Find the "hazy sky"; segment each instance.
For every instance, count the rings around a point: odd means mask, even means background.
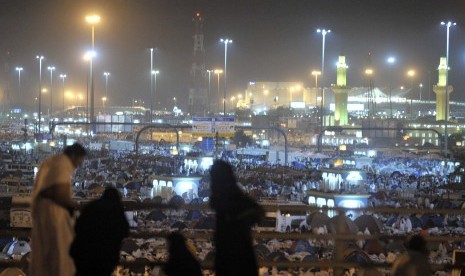
[[[46,87],[50,82],[50,74],[46,67],[53,64],[57,69],[54,74],[55,91],[61,91],[60,73],[67,73],[66,89],[85,93],[87,65],[82,56],[90,47],[91,29],[84,20],[85,14],[98,13],[103,20],[96,26],[95,48],[98,54],[94,64],[97,106],[105,88],[104,70],[112,73],[109,79],[109,101],[114,104],[129,105],[132,98],[149,99],[150,46],[158,49],[154,59],[154,67],[160,70],[157,93],[161,102],[172,106],[172,97],[176,96],[181,107],[186,108],[190,66],[192,61],[193,29],[192,16],[199,10],[205,19],[204,32],[208,68],[223,67],[224,46],[217,41],[223,36],[235,41],[228,49],[228,92],[232,94],[244,90],[248,81],[301,81],[313,86],[310,71],[321,67],[321,35],[314,32],[319,26],[333,30],[326,39],[326,84],[335,82],[335,64],[338,55],[344,54],[349,65],[348,86],[361,86],[365,84],[363,72],[368,63],[368,53],[371,52],[371,62],[375,72],[374,85],[387,87],[390,71],[395,86],[411,86],[405,72],[412,67],[417,73],[414,84],[437,82],[437,68],[440,56],[445,55],[446,41],[446,28],[440,25],[441,20],[454,20],[459,24],[451,29],[450,83],[456,87],[450,98],[465,100],[462,92],[465,86],[465,19],[465,0],[229,0],[194,1],[190,0],[127,0],[93,1],[58,0],[54,1],[18,0],[0,0],[0,65],[0,86],[3,91],[9,85],[11,94],[18,92],[18,73],[14,70],[16,66],[24,67],[21,77],[22,101],[33,101],[38,89],[39,65],[34,56],[41,53],[46,58],[43,64],[43,80]],[[398,59],[391,71],[385,60],[391,54]]]

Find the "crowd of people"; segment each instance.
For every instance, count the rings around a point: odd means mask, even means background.
[[[201,177],[197,198],[198,202],[208,201],[216,212],[214,244],[216,248],[216,254],[224,258],[231,256],[235,239],[251,240],[246,252],[255,252],[245,259],[252,260],[256,256],[265,260],[295,260],[300,253],[301,260],[323,260],[330,257],[329,253],[333,248],[330,242],[324,244],[326,248],[316,250],[322,243],[310,239],[305,250],[296,250],[295,243],[286,241],[252,241],[250,230],[263,213],[254,201],[267,198],[307,203],[307,191],[318,188],[322,181],[321,168],[331,167],[330,159],[312,160],[304,166],[285,166],[273,164],[249,164],[230,157],[228,163],[217,163],[210,169],[183,162],[181,158],[170,156],[169,151],[159,150],[156,155],[135,155],[131,153],[100,151],[90,151],[86,159],[82,160],[82,166],[78,169],[81,159],[75,160],[70,156],[71,163],[56,159],[53,164],[42,160],[42,168],[39,172],[33,194],[35,199],[33,209],[51,213],[47,216],[61,216],[58,224],[45,226],[75,232],[65,217],[71,217],[74,206],[71,190],[52,189],[48,186],[73,188],[74,195],[95,197],[104,194],[99,202],[105,203],[106,192],[111,186],[125,198],[152,200],[150,193],[152,175],[193,175]],[[375,206],[408,207],[418,209],[454,207],[452,203],[445,207],[445,197],[450,191],[440,188],[449,182],[448,174],[455,170],[455,166],[440,160],[385,158],[373,159],[371,167],[363,184],[367,193],[371,194],[370,203]],[[388,234],[435,235],[449,235],[463,233],[463,216],[420,216],[413,212],[407,215],[381,214],[370,214],[383,224],[381,231]],[[214,247],[209,246],[207,251],[197,248],[205,245],[204,241],[191,241],[174,234],[168,238],[170,251],[178,251],[182,260],[186,260],[186,252],[192,255],[190,262],[199,260],[191,251],[202,252],[202,261],[209,256]],[[388,248],[387,243],[379,250],[364,250],[369,242],[353,243],[353,249],[364,251],[370,261],[393,263],[403,251],[411,249],[406,245],[398,249]],[[445,242],[429,251],[426,259],[433,263],[439,263],[444,260],[451,262],[450,256],[453,249],[460,248],[462,244]],[[62,241],[56,240],[57,246],[83,240],[89,244],[88,233],[93,230],[81,226],[90,224],[78,221],[75,230],[76,237],[66,234]],[[168,216],[151,225],[144,216],[138,216],[139,226],[155,225],[159,228],[176,229]],[[89,275],[83,272],[79,274],[78,262],[90,268],[89,260],[99,260],[98,255],[88,260],[75,260],[70,266],[71,254],[64,268],[71,269],[77,268],[78,275]],[[177,268],[176,263],[181,262],[175,255],[166,254],[159,258],[150,260],[168,260],[167,272]],[[47,166],[54,167],[50,171],[62,173],[52,176],[61,180],[53,182],[42,174]],[[279,268],[259,269],[255,263],[252,270],[264,275],[276,274]],[[128,234],[122,222],[120,235],[114,239],[116,245]],[[332,233],[327,226],[306,229],[317,233]],[[185,243],[193,243],[197,250],[186,251],[180,248]],[[39,247],[33,240],[49,241],[36,235],[33,230],[32,249]],[[33,229],[40,229],[43,214],[33,220],[37,224]],[[304,273],[326,272],[325,269],[299,270]],[[247,275],[239,272],[233,274],[223,271],[216,275]],[[73,243],[74,252],[91,248],[77,246]],[[46,227],[40,235],[47,235],[54,232]],[[231,232],[231,227],[243,227],[244,234],[236,230]],[[195,226],[186,219],[182,228]],[[366,229],[358,228],[355,233],[371,233]],[[222,250],[217,236],[226,241]],[[259,247],[268,249],[267,254],[257,252]],[[78,168],[71,184],[70,180],[74,168]],[[91,193],[97,187],[104,188],[98,193]],[[236,261],[228,264],[236,264],[230,271],[240,267]],[[66,152],[51,158],[66,157]],[[110,262],[113,269],[119,259]],[[187,198],[180,196],[184,203],[189,203]],[[38,253],[32,253],[33,264]],[[215,182],[222,188],[215,191]],[[215,165],[220,174],[215,177]],[[67,271],[55,275],[69,275]],[[126,185],[135,182],[141,185]],[[84,221],[85,216],[81,215],[80,220]],[[84,255],[74,253],[74,257]],[[227,264],[227,259],[219,259]],[[61,199],[53,203],[54,198]],[[102,218],[108,217],[102,212]],[[62,210],[57,213],[57,206]],[[37,273],[32,275],[41,275],[37,269]],[[69,193],[69,197],[62,196]],[[218,197],[213,196],[219,192]],[[242,208],[245,213],[241,215]]]

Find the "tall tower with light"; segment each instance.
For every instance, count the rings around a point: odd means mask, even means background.
[[[193,46],[193,58],[190,73],[191,81],[189,91],[189,100],[188,104],[190,113],[194,115],[205,115],[208,111],[208,98],[209,98],[207,86],[207,74],[205,62],[205,55],[203,27],[204,19],[198,11],[193,18],[194,25]]]
[[[339,126],[343,126],[348,125],[348,96],[350,89],[347,85],[347,69],[348,67],[345,61],[345,56],[340,56],[337,65],[337,84],[332,87],[335,97],[335,110],[334,117],[335,125]]]
[[[448,95],[453,91],[453,85],[447,85],[446,79],[447,69],[447,62],[446,57],[440,57],[440,63],[438,69],[438,84],[433,86],[433,90],[436,94],[436,121],[440,121],[448,119],[450,114],[449,109]],[[447,96],[446,93],[446,84],[447,86]]]

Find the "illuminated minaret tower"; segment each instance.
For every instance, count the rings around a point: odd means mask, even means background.
[[[205,53],[204,42],[203,27],[204,19],[198,11],[194,16],[193,20],[194,24],[193,46],[193,58],[190,72],[191,82],[189,92],[189,113],[196,115],[205,115],[208,111],[208,91],[206,87],[207,85],[207,75],[205,63]]]
[[[344,126],[348,124],[348,112],[347,108],[348,100],[348,96],[350,89],[346,84],[347,74],[347,70],[348,66],[345,62],[345,56],[339,56],[339,60],[337,64],[337,82],[336,86],[333,86],[332,89],[334,91],[335,99],[335,112],[334,117],[335,125],[340,126]]]
[[[436,94],[436,121],[439,121],[449,119],[450,112],[449,103],[450,102],[446,102],[448,97],[446,97],[446,74],[447,68],[446,61],[446,57],[440,57],[440,63],[438,69],[438,84],[433,86],[433,90]],[[453,91],[453,85],[448,85],[447,90],[448,95]],[[448,111],[446,115],[446,110]],[[447,110],[446,108],[447,104]]]

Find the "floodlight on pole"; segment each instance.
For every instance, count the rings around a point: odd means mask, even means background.
[[[217,92],[218,100],[220,100],[221,96],[220,98],[220,74],[224,73],[223,72],[223,70],[219,69],[215,69],[214,72],[214,74],[217,74]],[[220,109],[220,108],[219,106],[218,109],[218,113]],[[219,103],[219,101],[217,102]]]
[[[450,31],[450,27],[452,26],[456,26],[455,22],[448,21],[447,23],[445,22],[441,22],[441,25],[446,26],[446,72],[445,93],[445,114],[444,131],[445,135],[444,136],[444,145],[445,153],[444,151],[446,158],[448,155],[448,129],[449,107],[448,82],[449,60],[449,49]]]
[[[84,60],[89,61],[89,72],[88,77],[92,78],[93,64],[93,60],[96,56],[96,52],[92,50],[91,51],[87,51],[84,56]],[[89,98],[90,100],[89,93],[89,89],[87,89],[86,98],[87,103],[86,106],[86,122],[90,122],[89,113]]]
[[[94,91],[93,62],[91,58],[90,67],[90,118],[91,122],[94,122],[95,118],[94,117]],[[91,36],[92,34],[91,41],[92,51],[94,51],[95,47],[95,25],[100,22],[101,18],[99,15],[88,15],[90,16],[86,16],[86,20],[91,26]]]
[[[207,110],[208,108],[207,112],[211,112],[211,103],[210,99],[211,95],[211,74],[215,71],[211,70],[206,70],[206,71],[208,75],[208,88],[207,105]]]
[[[67,76],[66,74],[60,74],[59,76],[62,80],[62,108],[63,116],[64,118],[65,104],[65,91],[64,87],[65,79]]]
[[[37,58],[39,61],[39,87],[38,106],[38,127],[37,132],[40,133],[41,133],[41,106],[42,82],[42,61],[44,58],[44,56],[36,56],[36,60]]]
[[[153,103],[156,98],[157,84],[157,75],[160,73],[159,70],[152,70],[151,73],[151,77],[152,75],[154,79],[153,92],[151,100],[151,103]],[[153,112],[151,109],[151,119],[152,117],[152,112]],[[153,108],[153,106],[150,107]]]
[[[390,70],[389,75],[389,99],[390,115],[391,120],[393,117],[392,99],[392,70]],[[387,63],[391,64],[392,65],[396,62],[396,58],[392,56],[391,56],[387,58]]]
[[[21,73],[23,70],[23,68],[21,67],[16,67],[16,71],[18,72],[18,97],[21,97]]]
[[[223,43],[225,48],[224,53],[224,82],[223,101],[223,116],[226,116],[226,104],[227,86],[227,54],[228,44],[230,44],[234,41],[231,39],[225,38],[227,39],[220,39],[220,42]]]
[[[110,75],[110,73],[108,72],[104,72],[103,74],[105,78],[105,97],[108,97],[108,79]]]
[[[320,123],[320,132],[318,144],[318,151],[321,152],[322,148],[323,129],[324,127],[324,88],[325,82],[324,84],[325,64],[325,38],[327,34],[331,32],[331,30],[321,29],[317,29],[317,33],[321,33],[322,35],[322,58],[321,63],[322,61],[321,72],[321,85],[322,83],[321,108],[320,106],[321,111],[320,116],[321,114]]]
[[[50,122],[52,121],[53,111],[53,72],[55,69],[55,67],[53,66],[48,66],[48,68],[47,68],[50,72],[50,105],[49,112],[50,112],[49,116],[49,120]]]

